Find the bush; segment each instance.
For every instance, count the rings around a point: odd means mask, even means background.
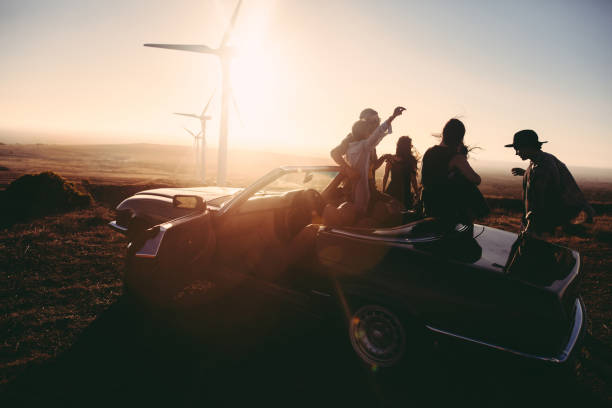
[[[62,177],[52,172],[44,172],[33,175],[25,175],[12,182],[0,196],[0,225],[5,226],[17,222],[52,214],[61,213],[91,206],[93,199],[90,194],[79,191],[73,183],[67,181]]]

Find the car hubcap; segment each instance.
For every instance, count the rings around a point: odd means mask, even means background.
[[[368,364],[380,366],[390,366],[396,364],[401,358],[405,349],[405,334],[404,329],[398,318],[389,310],[381,306],[368,305],[361,308],[353,315],[350,324],[350,337],[353,348],[362,359]]]

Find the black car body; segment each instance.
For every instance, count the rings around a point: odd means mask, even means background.
[[[407,352],[417,331],[440,335],[538,360],[561,363],[569,358],[584,330],[585,310],[578,293],[580,258],[576,251],[543,242],[537,242],[538,261],[510,274],[505,267],[517,234],[479,225],[441,228],[436,219],[423,219],[392,227],[376,228],[326,227],[319,215],[329,200],[328,187],[340,170],[336,167],[318,166],[314,167],[285,167],[274,170],[245,189],[229,189],[214,187],[150,190],[139,193],[123,201],[117,208],[118,216],[110,225],[130,238],[125,279],[126,289],[144,302],[155,306],[214,300],[240,289],[243,297],[250,296],[244,285],[247,281],[263,289],[264,297],[276,297],[300,307],[304,312],[325,317],[340,311],[347,319],[350,341],[357,355],[367,364],[385,366],[396,365]],[[197,202],[206,202],[206,208],[181,208],[176,196],[198,197]]]

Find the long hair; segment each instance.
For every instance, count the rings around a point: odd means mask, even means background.
[[[472,150],[481,149],[481,147],[475,146],[469,146],[464,144],[465,128],[463,122],[456,118],[452,118],[444,126],[442,134],[435,133],[431,135],[438,138],[441,138],[445,145],[458,152],[467,156]]]
[[[404,161],[411,164],[416,172],[417,166],[420,159],[419,153],[415,148],[412,143],[412,139],[408,136],[401,136],[398,140],[396,146],[396,155]]]
[[[463,123],[458,119],[452,117],[445,125],[443,129],[442,136],[442,141],[448,146],[454,149],[456,149],[463,144],[463,140],[465,135],[465,127]]]

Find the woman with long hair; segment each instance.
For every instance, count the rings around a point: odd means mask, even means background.
[[[441,218],[451,222],[460,222],[471,224],[474,218],[482,216],[488,213],[488,208],[481,193],[477,187],[481,182],[481,178],[472,168],[467,160],[468,148],[464,145],[465,126],[459,119],[453,118],[445,124],[442,134],[442,140],[439,144],[428,149],[423,158],[422,174],[423,202],[426,215]]]
[[[401,136],[397,142],[395,155],[386,154],[380,158],[386,161],[385,171],[383,179],[383,191],[397,200],[407,209],[413,208],[415,197],[419,192],[419,187],[417,179],[418,155],[412,144],[412,139],[408,136]],[[387,184],[390,174],[390,181],[387,187]]]

